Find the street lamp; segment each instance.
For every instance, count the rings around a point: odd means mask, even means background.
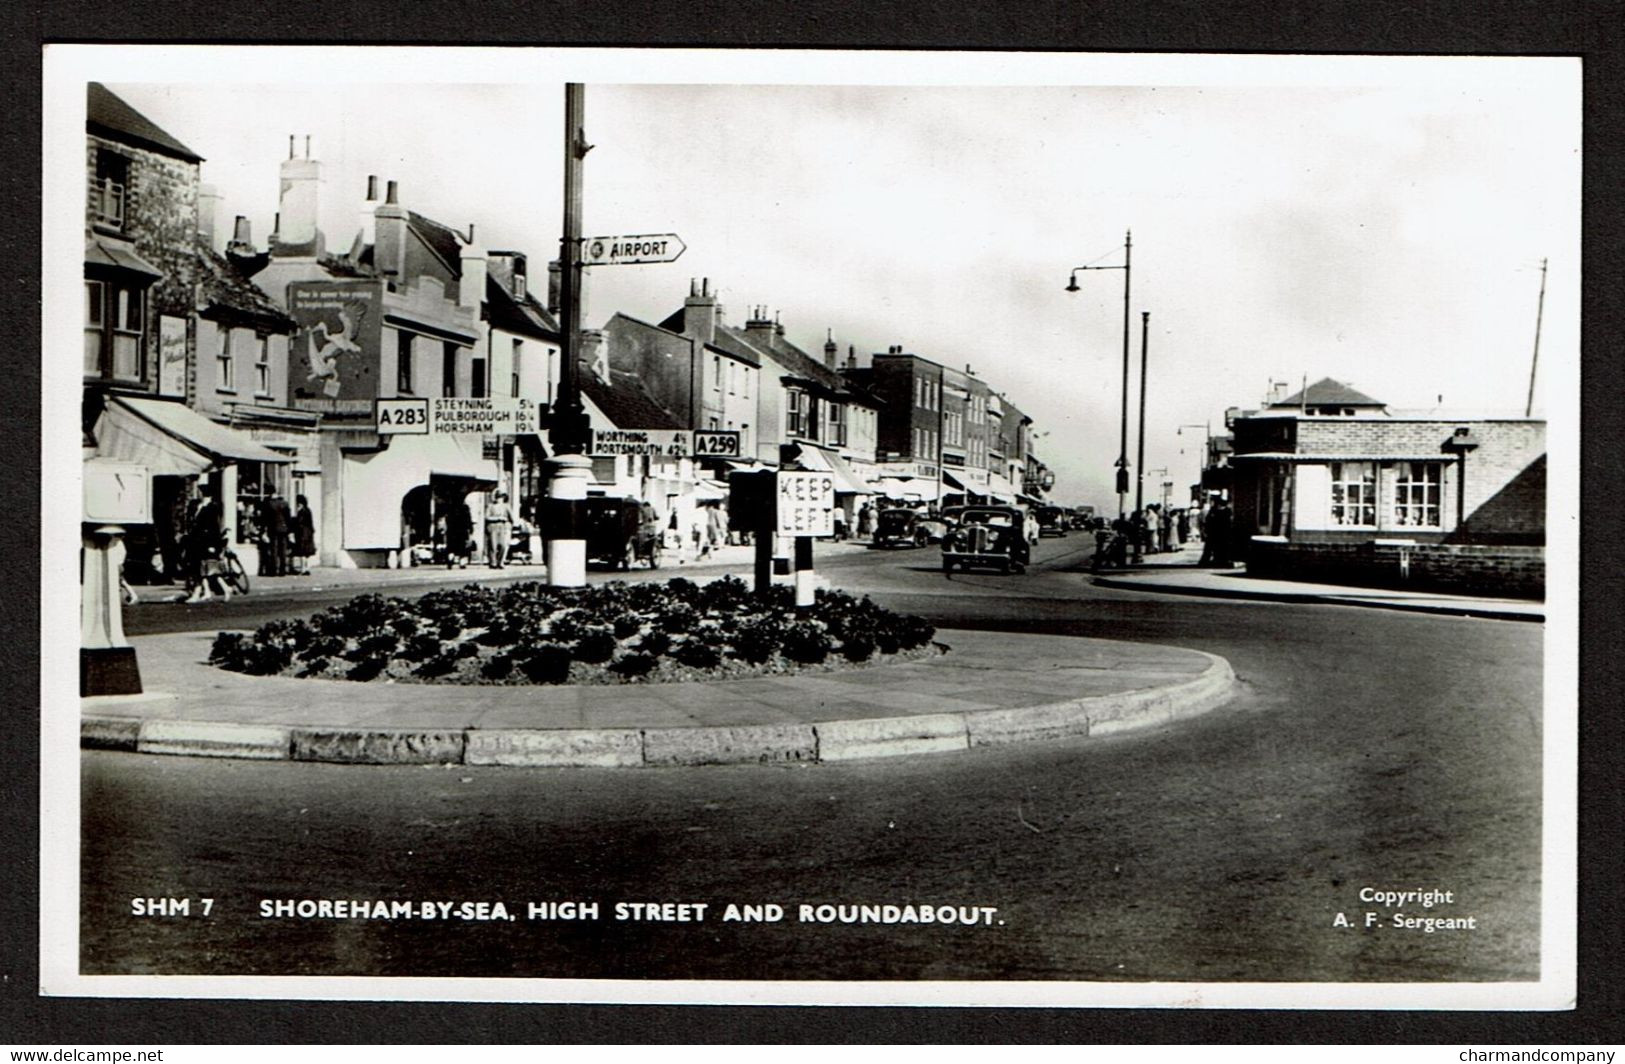
[[[1203,482],[1208,459],[1208,450],[1210,446],[1211,432],[1211,424],[1209,422],[1204,424],[1192,423],[1186,423],[1179,426],[1176,430],[1176,435],[1183,436],[1183,428],[1204,428],[1203,448],[1199,455],[1199,464],[1197,485],[1199,490],[1199,498],[1204,497],[1201,493],[1205,486]]]
[[[1127,231],[1125,237],[1125,262],[1119,266],[1107,266],[1087,265],[1074,267],[1065,290],[1069,292],[1079,291],[1076,274],[1081,271],[1121,269],[1124,273],[1124,306],[1122,388],[1120,452],[1117,462],[1116,488],[1119,499],[1119,519],[1125,516],[1128,481],[1128,462],[1126,448],[1127,431],[1130,343],[1130,299],[1131,231]]]

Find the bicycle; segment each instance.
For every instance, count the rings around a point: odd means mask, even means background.
[[[250,590],[250,580],[245,568],[234,551],[227,547],[223,552],[221,559],[222,565],[221,579],[239,594],[247,595]]]

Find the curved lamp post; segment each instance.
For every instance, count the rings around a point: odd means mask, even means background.
[[[1122,393],[1120,444],[1120,453],[1116,463],[1116,486],[1119,499],[1119,519],[1125,515],[1128,486],[1128,461],[1126,453],[1130,346],[1130,298],[1131,230],[1125,234],[1125,261],[1122,265],[1106,266],[1089,265],[1074,267],[1065,290],[1069,292],[1078,292],[1077,273],[1086,270],[1122,270],[1124,274],[1124,303]]]

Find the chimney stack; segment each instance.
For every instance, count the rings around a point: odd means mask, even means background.
[[[378,193],[378,179],[376,175],[368,175],[365,198],[360,211],[360,227],[359,244],[363,247],[374,244],[376,239],[375,210],[379,204]]]
[[[847,358],[846,367],[848,370],[857,369],[857,360],[855,352],[855,345],[849,345],[849,349]]]
[[[482,306],[486,292],[488,261],[487,253],[478,240],[475,225],[470,223],[468,240],[460,249],[459,305],[477,310]]]
[[[245,278],[251,278],[267,266],[270,258],[269,252],[257,252],[251,238],[250,221],[244,216],[238,214],[235,218],[232,238],[225,248],[225,255],[239,273]]]
[[[211,250],[218,251],[222,250],[217,238],[218,221],[221,198],[219,191],[214,185],[205,183],[199,186],[198,203],[198,236]]]
[[[708,278],[703,278],[696,293],[694,282],[691,278],[691,293],[684,303],[684,334],[702,343],[714,343],[716,334],[716,328],[721,315],[721,309],[715,296],[710,287]]]
[[[302,159],[294,157],[294,135],[289,136],[290,155],[280,166],[279,222],[272,247],[273,254],[280,257],[317,258],[325,251],[325,243],[318,222],[320,163],[309,157],[309,137],[306,138],[306,157]]]
[[[396,180],[388,180],[385,203],[377,207],[374,213],[375,222],[374,265],[383,275],[400,284],[405,284],[405,259],[407,239],[408,213],[398,203],[398,186]]]
[[[838,345],[833,341],[832,330],[827,330],[827,334],[824,352],[826,367],[832,370],[837,369],[838,355]]]

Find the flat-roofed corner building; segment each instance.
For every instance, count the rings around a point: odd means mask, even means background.
[[[1340,382],[1327,379],[1230,418],[1233,452],[1230,456],[1236,545],[1251,574],[1370,586],[1409,586],[1517,596],[1542,596],[1544,589],[1546,450],[1545,420],[1513,415],[1438,410],[1398,411]]]

